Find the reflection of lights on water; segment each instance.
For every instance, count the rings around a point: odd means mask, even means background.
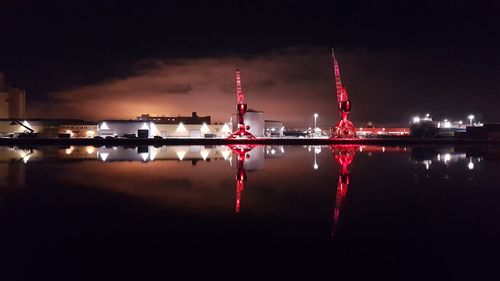
[[[385,147],[382,147],[382,151],[384,154],[385,150]]]
[[[319,167],[317,163],[315,162],[313,166],[314,169],[317,170],[318,170]]]
[[[319,146],[315,146],[314,149],[315,154],[317,154],[321,153],[321,147]]]
[[[157,154],[158,154],[159,149],[155,147],[151,147],[150,149],[150,153],[149,157],[151,161],[155,161],[153,160],[155,159]]]
[[[95,148],[92,146],[87,146],[86,148],[86,152],[89,154],[93,154],[95,152]]]
[[[283,155],[285,152],[283,145],[282,147],[281,145],[280,150]]]
[[[226,160],[227,160],[231,153],[232,152],[228,149],[223,149],[225,150],[221,150],[221,153],[225,161]]]
[[[68,147],[65,151],[66,155],[68,155],[72,153],[74,149],[73,145],[72,147],[71,145],[69,149]]]
[[[450,161],[451,157],[452,156],[448,153],[447,152],[444,156],[444,162],[446,163]]]
[[[440,161],[441,161],[441,157],[439,153],[437,156],[437,160]]]
[[[359,146],[359,151],[362,152],[363,152],[363,146]]]
[[[276,152],[275,149],[271,149],[271,153],[273,156]]]
[[[426,170],[429,170],[430,166],[432,163],[432,161],[430,160],[424,160],[423,162],[425,166]]]
[[[200,152],[200,154],[202,157],[205,162],[209,154],[209,150],[205,149],[202,149]]]
[[[109,153],[105,152],[101,152],[100,155],[101,160],[102,160],[104,163],[109,155]]]
[[[185,156],[187,153],[187,151],[185,150],[178,150],[177,149],[176,154],[178,157],[178,159],[182,161]]]
[[[469,170],[473,170],[474,168],[474,162],[473,164],[472,160],[471,158],[467,166]]]
[[[149,153],[147,152],[143,153],[140,153],[141,157],[142,157],[143,161],[147,161],[148,157],[149,157]]]

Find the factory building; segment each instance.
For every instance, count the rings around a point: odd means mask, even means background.
[[[231,131],[228,125],[224,124],[183,124],[185,123],[170,124],[158,123],[149,121],[127,120],[110,120],[108,121],[102,121],[97,124],[97,135],[103,137],[112,136],[116,137],[147,138],[159,137],[166,138],[170,137],[175,138],[196,138],[227,137]]]
[[[26,95],[25,91],[15,88],[8,86],[5,81],[4,74],[0,71],[0,118],[4,118],[19,119],[24,119],[26,114],[25,101]]]

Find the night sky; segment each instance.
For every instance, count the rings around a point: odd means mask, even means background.
[[[11,85],[27,90],[28,115],[32,118],[60,118],[65,117],[90,119],[121,118],[128,119],[144,113],[163,115],[182,115],[197,111],[199,115],[212,115],[214,121],[226,121],[235,110],[234,69],[240,68],[249,108],[266,111],[266,119],[284,120],[287,127],[311,125],[313,112],[319,112],[318,125],[331,125],[338,117],[329,49],[336,48],[343,78],[353,104],[352,119],[360,126],[371,120],[380,125],[405,125],[413,114],[430,112],[435,118],[464,119],[467,114],[474,113],[486,122],[500,121],[500,111],[496,109],[500,95],[500,19],[500,5],[493,1],[301,1],[94,1],[90,0],[56,1],[0,0],[0,70],[5,72]]]

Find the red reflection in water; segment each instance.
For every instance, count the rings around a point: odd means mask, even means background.
[[[341,204],[347,193],[347,190],[350,182],[350,178],[349,167],[353,161],[358,145],[331,145],[330,148],[332,151],[335,159],[339,164],[341,168],[340,170],[336,194],[336,199],[334,212],[333,225],[332,235],[333,235],[337,224],[339,219],[340,213]]]
[[[248,153],[257,145],[239,145],[228,145],[233,152],[237,155],[237,163],[236,186],[236,203],[235,212],[238,213],[240,212],[241,197],[247,177],[246,171],[244,167],[244,163],[246,159],[250,158],[250,155]]]

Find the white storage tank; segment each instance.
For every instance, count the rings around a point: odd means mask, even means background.
[[[264,112],[262,111],[258,111],[250,109],[245,113],[244,117],[244,121],[246,125],[250,126],[249,132],[253,134],[256,137],[263,137],[264,135],[265,124],[264,119]],[[238,124],[237,123],[238,117],[237,119],[237,114],[233,114],[232,118],[233,122],[233,130],[234,132],[237,128]]]

